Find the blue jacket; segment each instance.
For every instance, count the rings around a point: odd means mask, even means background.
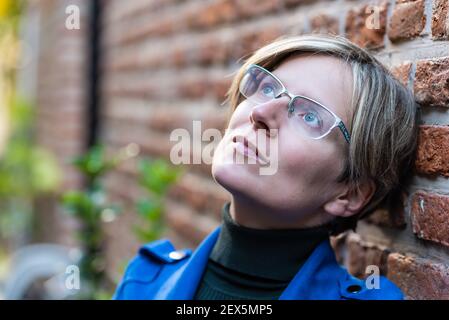
[[[176,250],[169,240],[163,239],[148,243],[140,248],[137,256],[131,261],[126,269],[124,276],[116,290],[113,299],[125,299],[140,300],[144,299],[157,300],[192,300],[206,267],[210,253],[217,240],[221,227],[219,226],[205,238],[194,252],[190,249]],[[304,300],[308,299],[319,300],[345,300],[349,299],[368,300],[403,300],[403,294],[397,286],[384,277],[380,276],[378,289],[370,289],[366,286],[365,281],[352,276],[337,263],[333,250],[328,239],[319,244],[291,281],[278,299],[283,300]]]

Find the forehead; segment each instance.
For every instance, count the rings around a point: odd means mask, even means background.
[[[285,61],[272,72],[275,75],[280,79],[289,92],[293,94],[304,95],[313,99],[319,102],[331,110],[336,114],[347,124],[351,114],[350,105],[350,100],[352,92],[352,74],[349,66],[339,59],[335,57],[323,55],[312,55],[308,54],[290,58]]]

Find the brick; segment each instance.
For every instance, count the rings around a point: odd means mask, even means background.
[[[161,157],[169,159],[170,152],[172,147],[169,140],[169,134],[167,133],[160,134],[153,130],[149,130],[142,126],[138,126],[134,124],[125,124],[119,121],[109,121],[103,123],[104,130],[102,140],[106,144],[122,146],[132,143],[137,143],[141,148],[143,154],[155,157]]]
[[[169,199],[166,203],[166,210],[165,217],[168,224],[170,226],[179,234],[189,239],[197,245],[211,232],[218,226],[219,222],[217,219],[213,219],[207,216],[197,214],[187,206]]]
[[[207,80],[203,77],[192,76],[188,76],[183,81],[178,83],[178,94],[183,97],[188,98],[198,98],[202,97],[208,93],[209,84]]]
[[[266,23],[263,25],[256,25],[249,28],[241,31],[239,35],[238,40],[234,47],[233,46],[232,58],[239,59],[250,54],[269,42],[275,39],[283,34],[282,27],[275,23]]]
[[[371,273],[366,273],[366,266],[373,265],[378,267],[381,275],[387,275],[387,261],[390,251],[386,249],[380,248],[373,244],[362,240],[360,236],[354,233],[350,233],[347,238],[347,247],[348,255],[346,263],[349,272],[355,276],[362,279],[367,277]]]
[[[203,28],[209,28],[219,23],[219,13],[214,6],[210,6],[204,7],[199,13],[197,8],[193,8],[188,11],[185,15],[184,19],[183,19],[186,27],[191,30]]]
[[[40,222],[33,231],[33,237],[35,242],[47,242],[56,243],[68,246],[79,246],[80,244],[78,240],[74,235],[75,230],[79,230],[80,226],[76,218],[70,215],[64,215],[57,211],[56,208],[58,199],[57,199],[56,195],[47,195],[36,198],[33,204],[36,216],[35,219]]]
[[[349,10],[345,23],[345,34],[348,39],[362,47],[373,49],[378,49],[384,47],[384,36],[386,31],[386,27],[388,2],[382,1],[375,4],[368,4]],[[379,14],[378,19],[373,19],[377,13]]]
[[[161,20],[153,25],[151,29],[147,31],[150,36],[164,36],[169,35],[178,30],[179,28],[177,24],[176,25],[177,22],[175,17],[170,17],[170,19],[165,19]],[[140,39],[146,35],[145,32],[139,32],[132,40]]]
[[[210,3],[206,5],[202,5],[198,7],[194,7],[190,8],[186,15],[184,19],[187,27],[193,29],[209,29],[217,26],[222,23],[234,21],[238,19],[239,12],[238,12],[236,4],[233,0],[219,0]]]
[[[171,51],[170,58],[171,64],[178,68],[184,67],[188,65],[189,60],[188,56],[189,48],[185,48],[187,47],[183,45],[178,45],[174,47],[172,53]],[[158,64],[153,64],[154,67]]]
[[[414,87],[414,92],[418,102],[426,106],[449,107],[449,57],[445,57],[441,58],[421,60],[417,62],[416,69]]]
[[[397,66],[395,66],[391,69],[392,73],[404,86],[408,87],[409,83],[410,74],[412,65],[412,63],[407,61]]]
[[[386,227],[396,229],[403,229],[406,227],[405,214],[405,206],[408,199],[408,195],[407,191],[403,190],[392,190],[382,201],[378,206],[376,210],[365,218],[363,220],[369,223],[375,224],[382,227]]]
[[[337,262],[342,265],[344,264],[344,260],[346,255],[346,238],[348,234],[348,232],[344,232],[336,236],[331,236],[330,239],[330,243],[334,251],[336,258]]]
[[[235,0],[236,5],[236,9],[239,13],[242,18],[250,18],[262,15],[263,14],[273,14],[279,11],[281,7],[281,0]]]
[[[449,299],[449,265],[442,263],[436,263],[429,259],[404,256],[398,253],[391,253],[388,258],[388,272],[387,277],[402,289],[407,299],[426,300],[445,299]]]
[[[312,32],[316,33],[320,33],[339,34],[339,23],[338,18],[325,14],[320,14],[311,18],[310,22],[311,30]]]
[[[215,79],[213,82],[213,89],[212,89],[215,96],[216,98],[221,100],[225,98],[225,95],[229,88],[231,84],[232,80],[229,76],[228,78],[223,77],[218,78],[220,79]]]
[[[191,126],[191,120],[185,112],[174,110],[160,108],[160,110],[153,110],[150,118],[147,123],[153,130],[157,130],[163,132],[170,132],[178,128],[186,128]],[[136,122],[137,125],[142,125],[143,123]]]
[[[448,223],[449,219],[449,196],[421,191],[417,191],[412,198],[411,213],[410,211],[413,228],[413,231],[419,238],[436,242],[449,247],[449,227]]]
[[[403,229],[406,225],[405,217],[404,212],[402,206],[401,209],[395,212],[391,212],[385,209],[381,209],[377,210],[370,215],[366,218],[364,220],[370,223],[375,224],[382,227],[387,227],[392,228]]]
[[[431,27],[432,33],[432,39],[442,40],[449,39],[449,25],[448,21],[449,15],[449,2],[446,0],[436,0],[433,2],[432,19],[432,23]]]
[[[403,0],[397,2],[390,20],[389,26],[388,37],[392,42],[396,42],[407,39],[411,39],[419,35],[423,30],[425,25],[424,4],[424,0],[413,0],[407,1]]]
[[[284,6],[288,9],[290,9],[297,6],[305,4],[312,3],[317,0],[284,0]]]
[[[418,173],[432,175],[441,175],[449,178],[449,126],[425,125],[421,125],[419,130],[417,154],[415,163],[415,167]]]
[[[225,39],[221,39],[213,34],[209,34],[201,39],[198,47],[199,49],[196,53],[197,58],[197,62],[202,65],[219,64],[223,63],[227,60],[230,55],[231,46]]]
[[[180,30],[181,26],[180,16],[171,14],[172,15],[149,15],[141,17],[137,21],[131,20],[133,23],[128,25],[127,31],[121,40],[120,44],[126,44],[131,42],[135,42],[142,39],[146,37],[161,36],[167,36],[172,34],[175,32]]]
[[[203,162],[199,164],[193,164],[189,166],[189,169],[193,172],[191,173],[196,173],[201,174],[210,178],[211,174],[211,168],[212,168],[210,164],[207,164]]]
[[[273,22],[266,24],[262,27],[262,30],[259,30],[255,43],[255,49],[258,49],[263,46],[283,35],[283,31],[281,26],[277,23],[271,23]]]
[[[201,122],[202,128],[202,130],[205,130],[209,128],[217,129],[221,131],[222,133],[226,128],[226,122],[228,114],[227,110],[222,109],[218,109],[218,110],[209,111],[208,113],[201,118],[202,124]]]
[[[119,168],[113,172],[109,173],[105,178],[105,185],[107,192],[116,197],[132,208],[134,209],[134,203],[142,198],[147,197],[147,193],[137,183],[137,181],[132,173],[121,168]],[[126,188],[122,187],[126,185]]]
[[[178,182],[171,190],[169,194],[170,197],[185,202],[190,208],[194,209],[199,212],[205,211],[207,206],[207,200],[201,192],[194,192],[190,186],[186,186]]]
[[[170,192],[171,197],[182,201],[187,204],[197,212],[202,213],[209,212],[219,219],[221,213],[221,209],[224,203],[229,200],[227,194],[220,187],[209,180],[192,174],[185,174],[173,187]]]

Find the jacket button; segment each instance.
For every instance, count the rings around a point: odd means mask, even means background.
[[[362,289],[363,288],[359,285],[351,285],[349,286],[348,286],[346,290],[350,293],[357,293],[361,291]]]
[[[174,260],[179,260],[185,257],[186,254],[184,252],[180,251],[173,251],[169,253],[169,257]]]

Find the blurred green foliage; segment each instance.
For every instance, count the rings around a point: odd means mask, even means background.
[[[0,197],[30,197],[37,193],[49,192],[55,190],[59,184],[60,180],[60,172],[55,158],[48,152],[41,147],[34,144],[32,123],[34,118],[33,109],[27,102],[16,99],[13,103],[11,110],[11,120],[12,126],[7,146],[0,160]]]
[[[74,215],[80,222],[81,226],[78,236],[83,248],[83,256],[80,263],[80,269],[84,285],[79,298],[86,299],[108,299],[112,295],[107,288],[105,273],[104,248],[104,236],[102,230],[102,221],[110,221],[112,216],[115,216],[121,212],[121,208],[116,204],[112,204],[108,202],[102,182],[103,176],[116,167],[123,161],[131,157],[137,156],[139,152],[138,145],[130,144],[114,155],[107,155],[104,146],[98,145],[92,147],[83,155],[75,159],[73,163],[86,179],[87,185],[86,190],[66,192],[61,199],[64,206],[70,214]],[[135,208],[140,217],[139,224],[133,227],[136,234],[141,241],[146,242],[156,240],[165,229],[163,220],[164,204],[163,200],[170,186],[176,181],[180,174],[181,170],[170,166],[164,159],[139,159],[138,164],[138,183],[144,189],[146,196],[138,200],[135,204]]]
[[[74,215],[80,223],[81,227],[78,233],[79,240],[83,248],[83,255],[80,262],[80,269],[83,280],[83,288],[79,298],[88,299],[94,299],[102,292],[105,285],[104,281],[105,271],[104,250],[103,246],[104,242],[104,238],[102,230],[102,221],[106,215],[111,219],[111,215],[114,216],[120,212],[119,206],[107,202],[105,191],[101,179],[105,174],[114,168],[122,161],[131,155],[125,151],[127,149],[122,150],[115,155],[109,158],[106,154],[104,146],[100,145],[95,145],[88,150],[85,154],[73,160],[73,163],[87,181],[87,189],[79,191],[70,191],[63,194],[62,201],[68,213]]]
[[[139,162],[139,183],[147,193],[147,197],[137,201],[136,206],[136,210],[141,217],[141,221],[139,225],[135,226],[135,233],[141,241],[148,242],[158,239],[165,229],[162,215],[164,211],[164,205],[163,201],[170,186],[177,180],[181,173],[180,169],[169,165],[164,159],[144,159]]]
[[[24,6],[24,0],[0,0],[0,37],[5,30],[5,27],[12,27],[17,31],[19,23],[19,18]]]
[[[23,0],[2,0],[0,3],[0,19],[5,19],[10,17],[14,17],[20,14],[21,9],[23,5]]]
[[[30,225],[32,216],[31,203],[34,198],[42,194],[55,191],[60,186],[61,174],[56,159],[48,152],[33,141],[33,121],[34,117],[33,108],[29,103],[16,97],[12,102],[11,109],[11,128],[6,147],[0,159],[0,234],[5,238],[25,232]]]

